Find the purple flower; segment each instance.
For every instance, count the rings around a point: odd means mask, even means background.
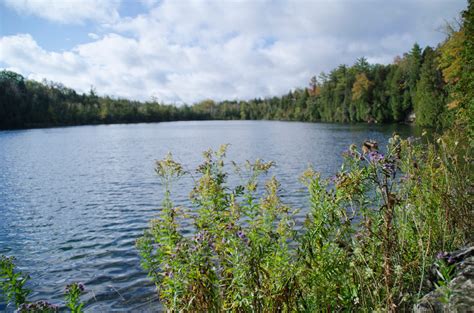
[[[198,242],[201,242],[204,238],[204,236],[202,232],[200,232],[194,236],[194,240]]]
[[[237,236],[243,241],[247,244],[249,241],[247,237],[243,231],[241,230],[237,232]]]
[[[15,312],[45,312],[43,311],[52,312],[50,311],[56,312],[59,310],[59,306],[55,305],[43,300],[39,300],[39,301],[32,303],[24,303],[19,306],[17,311]]]
[[[379,162],[383,160],[384,156],[383,154],[376,151],[373,151],[368,154],[369,161],[373,163]]]
[[[246,237],[243,231],[239,231],[238,230],[237,235],[240,239],[242,239],[246,238]]]
[[[209,236],[209,234],[207,230],[203,230],[199,232],[194,236],[193,240],[199,243],[203,242],[206,239],[212,239],[212,236]]]
[[[449,254],[446,252],[439,252],[436,257],[438,258],[436,259],[443,259]]]
[[[76,290],[74,289],[78,289],[80,293],[84,292],[85,288],[84,284],[82,283],[75,283],[77,282],[69,284],[66,287],[66,293],[71,293],[69,292]]]
[[[388,161],[386,162],[382,165],[382,169],[389,175],[395,173],[396,168],[395,163],[394,161],[390,161],[386,160]]]
[[[455,263],[455,259],[451,256],[450,255],[447,261],[449,264],[454,264]]]

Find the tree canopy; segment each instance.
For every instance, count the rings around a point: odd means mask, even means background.
[[[472,109],[472,103],[474,55],[472,9],[472,3],[464,13],[465,25],[457,30],[452,27],[448,37],[437,48],[427,47],[422,49],[416,42],[411,50],[387,65],[370,64],[365,57],[358,58],[352,66],[341,65],[329,72],[311,78],[307,87],[294,89],[283,95],[262,99],[258,98],[245,101],[236,100],[216,102],[210,99],[191,105],[178,106],[161,103],[155,100],[143,102],[98,95],[93,89],[88,93],[79,93],[58,83],[45,81],[41,82],[26,79],[20,74],[5,70],[0,72],[0,129],[6,129],[109,123],[157,122],[166,121],[214,119],[229,120],[237,119],[252,120],[283,120],[317,122],[361,122],[380,123],[403,122],[415,112],[417,125],[439,128],[448,125],[457,109]]]

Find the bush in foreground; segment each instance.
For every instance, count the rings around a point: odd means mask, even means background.
[[[353,145],[345,154],[345,161],[340,171],[330,179],[325,179],[309,168],[300,179],[308,189],[310,208],[302,227],[297,227],[296,211],[283,203],[279,197],[279,183],[273,176],[261,187],[262,178],[274,165],[259,160],[236,169],[239,176],[245,178],[241,185],[232,187],[227,183],[228,174],[224,165],[226,147],[204,153],[204,162],[196,169],[200,176],[191,193],[193,209],[175,208],[171,199],[172,184],[186,173],[181,165],[173,160],[171,154],[157,163],[156,172],[162,179],[166,192],[160,216],[151,222],[150,227],[137,242],[143,265],[157,286],[161,302],[170,311],[332,311],[351,310],[392,311],[408,309],[431,286],[427,278],[428,268],[438,252],[452,249],[468,241],[473,224],[472,196],[469,192],[472,171],[468,148],[453,137],[441,137],[436,144],[425,145],[393,136],[384,156],[372,146],[362,152]],[[192,225],[195,230],[192,237],[184,231],[185,225]]]
[[[12,257],[2,256],[0,258],[0,300],[4,297],[7,302],[13,305],[18,313],[50,313],[59,312],[59,306],[44,300],[40,300],[35,302],[28,301],[28,296],[32,291],[26,287],[26,285],[30,277],[17,269],[14,262],[16,260]],[[84,292],[85,286],[81,283],[70,283],[65,290],[65,305],[73,313],[82,313],[84,304],[80,302],[80,295]]]

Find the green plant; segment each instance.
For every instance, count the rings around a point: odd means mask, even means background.
[[[435,283],[437,289],[441,294],[440,300],[445,303],[448,303],[450,298],[452,294],[452,291],[448,285],[453,278],[455,270],[455,264],[451,257],[445,252],[440,252],[437,256],[437,260],[435,263],[435,267],[437,276],[437,280]]]
[[[26,302],[27,297],[31,291],[25,287],[25,285],[29,279],[29,275],[25,275],[20,271],[16,270],[13,257],[2,256],[0,258],[0,287],[5,295],[8,302],[12,302],[17,307]]]
[[[143,264],[159,288],[161,299],[170,310],[196,310],[200,311],[239,310],[261,311],[265,309],[277,309],[294,305],[292,294],[295,281],[289,243],[294,237],[292,213],[289,208],[283,205],[277,195],[279,184],[274,178],[266,182],[265,195],[258,199],[259,180],[274,164],[257,161],[237,170],[244,183],[231,189],[226,183],[227,174],[224,170],[224,157],[228,146],[222,146],[217,152],[209,151],[205,152],[204,161],[196,171],[201,175],[190,195],[196,211],[189,212],[173,207],[169,197],[170,191],[166,189],[162,213],[159,219],[153,220],[149,229],[137,243],[143,259]],[[162,161],[157,162],[157,172],[165,184],[165,188],[169,188],[173,179],[184,174],[181,166],[168,157]],[[195,235],[191,237],[184,235],[182,223],[187,217],[195,228]]]
[[[17,309],[17,312],[40,313],[51,313],[59,311],[59,306],[50,303],[44,300],[40,300],[35,302],[31,302],[26,299],[31,292],[32,291],[25,286],[30,277],[15,269],[14,257],[9,257],[2,255],[0,258],[0,288],[5,296],[7,301],[13,303]],[[84,304],[80,302],[80,296],[84,291],[84,285],[81,283],[72,283],[66,287],[65,297],[66,299],[66,306],[74,313],[82,313]]]
[[[472,180],[466,174],[461,180],[461,173],[471,173],[468,150],[460,142],[449,145],[450,138],[441,137],[436,144],[423,144],[393,136],[384,154],[374,148],[370,151],[359,151],[356,146],[351,146],[340,171],[332,179],[324,179],[311,168],[302,175],[302,182],[308,189],[310,208],[304,222],[299,227],[294,210],[284,204],[278,196],[280,185],[273,176],[264,183],[264,177],[273,166],[273,162],[248,162],[242,167],[233,164],[242,184],[230,186],[224,160],[227,147],[204,153],[204,161],[196,170],[199,176],[190,195],[193,205],[191,209],[175,208],[171,199],[172,182],[187,173],[170,155],[158,162],[156,171],[163,181],[166,190],[161,214],[137,242],[143,265],[156,285],[162,302],[170,311],[329,311],[352,310],[407,311],[426,288],[424,278],[436,251],[453,248],[468,240],[472,213],[469,209],[469,199],[459,195],[469,189]],[[188,234],[190,226],[194,234]]]
[[[66,305],[70,310],[73,313],[82,313],[83,311],[82,309],[85,304],[80,302],[80,295],[84,292],[85,288],[83,284],[74,282],[68,285],[67,286],[65,290]]]

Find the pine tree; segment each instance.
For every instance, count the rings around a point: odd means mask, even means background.
[[[416,91],[416,84],[419,79],[421,67],[422,55],[422,50],[419,45],[415,43],[409,55],[408,64],[408,77],[407,86],[409,91],[411,104],[408,108],[411,109],[413,104]]]
[[[445,96],[443,92],[443,84],[442,77],[436,62],[436,53],[429,47],[424,50],[424,58],[420,73],[420,79],[416,86],[415,103],[416,123],[421,126],[432,127],[441,127],[441,116],[444,110],[445,102]]]

